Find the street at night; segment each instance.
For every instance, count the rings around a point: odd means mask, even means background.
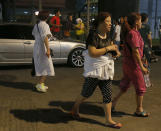
[[[100,90],[96,89],[94,95],[83,104],[82,104],[80,109],[81,121],[73,120],[69,113],[75,100],[77,96],[81,91],[84,80],[82,76],[83,68],[72,68],[65,65],[56,65],[55,68],[56,76],[49,78],[46,82],[49,88],[47,93],[40,93],[34,90],[34,86],[36,82],[35,78],[31,77],[30,72],[31,70],[29,66],[1,67],[0,74],[0,127],[0,131],[99,131],[113,131],[116,129],[109,128],[104,126],[104,112],[102,106],[102,98]],[[121,122],[124,126],[119,130],[124,131],[160,131],[161,129],[160,123],[161,119],[161,114],[159,113],[161,108],[161,99],[160,95],[161,89],[160,87],[161,83],[160,79],[161,77],[160,69],[161,61],[156,63],[152,63],[151,68],[151,80],[153,84],[153,87],[147,89],[147,93],[145,94],[144,101],[143,105],[145,110],[151,113],[148,118],[141,118],[133,116],[135,109],[135,97],[134,88],[132,87],[128,91],[120,100],[116,108],[118,112],[115,114],[113,114],[113,119]],[[119,90],[118,85],[122,75],[121,59],[120,60],[115,61],[115,77],[112,88],[114,97]]]
[[[161,34],[161,5],[161,0],[0,0],[0,131],[113,131],[117,130],[122,131],[161,131]]]

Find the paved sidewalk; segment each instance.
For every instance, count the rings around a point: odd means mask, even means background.
[[[83,81],[82,73],[84,69],[80,68],[71,68],[65,65],[55,66],[56,76],[47,80],[48,85],[49,89],[47,93],[39,93],[32,89],[37,79],[30,77],[30,68],[26,67],[2,68],[0,70],[0,131],[115,131],[116,129],[109,128],[104,126],[104,114],[102,106],[102,101],[101,92],[97,89],[92,97],[85,102],[85,103],[81,105],[80,112],[82,119],[78,121],[73,120],[69,113],[73,104],[75,99],[80,92],[82,87]],[[148,89],[144,99],[144,109],[152,114],[147,118],[142,118],[134,117],[133,114],[136,108],[135,103],[135,96],[134,89],[130,88],[128,92],[122,97],[116,108],[120,113],[116,115],[114,115],[113,119],[122,123],[124,127],[119,131],[161,131],[161,67],[161,57],[159,57],[159,63],[153,63],[151,67],[151,75],[152,81],[154,86]],[[113,95],[114,97],[119,90],[118,85],[122,75],[121,60],[115,62],[115,79],[113,82]]]

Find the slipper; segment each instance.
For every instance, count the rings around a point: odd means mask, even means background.
[[[123,126],[122,125],[121,123],[117,123],[115,124],[111,124],[105,125],[112,128],[119,129]]]
[[[140,113],[135,112],[134,115],[138,117],[148,117],[150,114],[144,111],[142,112],[138,112]]]
[[[70,113],[73,119],[78,120],[79,120],[82,118],[78,115],[80,114],[75,114],[75,113],[71,111]]]

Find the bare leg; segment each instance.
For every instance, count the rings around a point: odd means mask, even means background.
[[[111,113],[112,102],[105,104],[105,120],[106,120],[105,124],[108,125],[113,125],[113,128],[121,128],[122,126],[122,124],[120,123],[116,123],[116,122],[112,120]]]
[[[84,97],[80,95],[81,96],[78,96],[73,107],[72,106],[72,110],[73,114],[79,114],[79,107],[82,102],[88,98],[86,98]]]
[[[105,110],[104,108],[105,113],[105,117],[106,123],[112,124],[116,124],[117,123],[113,121],[111,116],[111,112],[112,102],[105,104]]]
[[[143,100],[143,96],[140,96],[136,95],[136,101],[137,105],[136,112],[143,112],[143,104],[142,106]]]
[[[116,98],[115,96],[112,102],[112,106],[115,107],[119,99],[125,92],[124,93],[121,89],[120,91],[117,95]]]
[[[46,78],[46,76],[40,76],[39,81],[40,84],[45,82]]]

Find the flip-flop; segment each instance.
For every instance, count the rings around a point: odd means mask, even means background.
[[[71,111],[70,114],[72,117],[72,118],[76,120],[80,120],[82,118],[78,115],[80,114],[75,114],[75,113]]]
[[[118,123],[114,124],[107,124],[106,126],[117,129],[119,129],[123,126],[122,125],[121,123]]]
[[[148,117],[150,114],[144,111],[142,112],[138,112],[140,113],[135,112],[134,115],[138,117]]]

